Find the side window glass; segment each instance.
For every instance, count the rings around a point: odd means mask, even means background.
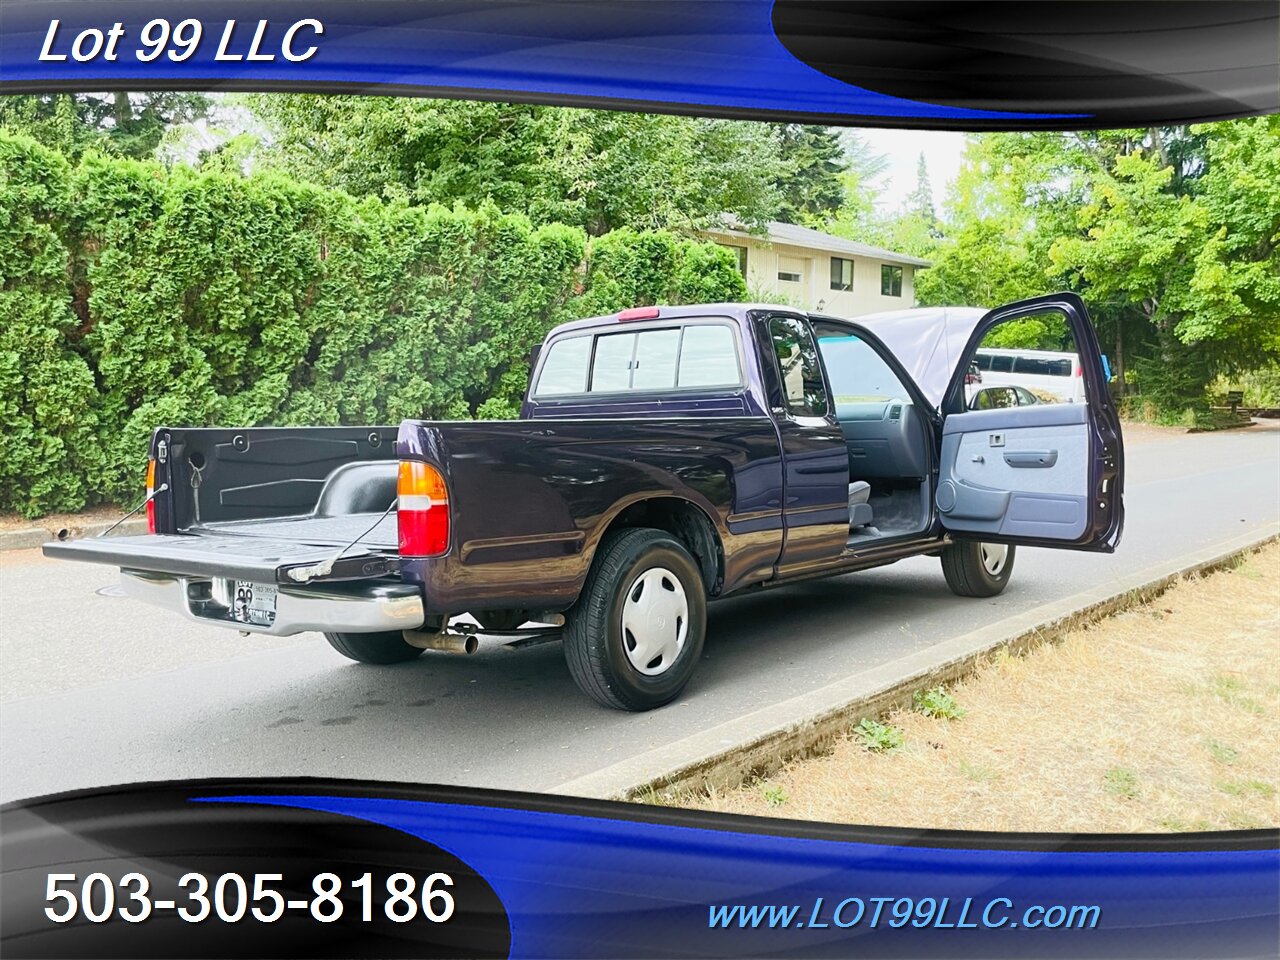
[[[587,386],[587,374],[593,337],[582,336],[557,341],[553,343],[543,364],[534,396],[544,397],[585,393]]]
[[[966,405],[977,403],[980,409],[1024,405],[1086,402],[1083,378],[1075,374],[1080,368],[1078,353],[1065,316],[1058,311],[1019,317],[998,323],[984,333],[977,355],[980,365],[985,355],[989,362],[983,370],[981,382],[972,387],[966,384]],[[986,396],[978,396],[978,391],[992,391]],[[990,388],[1003,388],[998,393]]]
[[[774,316],[769,321],[769,329],[773,350],[779,366],[783,386],[784,402],[789,412],[795,416],[823,417],[827,414],[828,404],[816,345],[807,324],[795,317]]]
[[[883,403],[889,400],[908,402],[910,396],[898,376],[873,347],[859,336],[841,333],[828,336],[820,327],[818,343],[831,385],[831,395],[836,405],[836,416],[840,415],[842,407],[860,403]]]

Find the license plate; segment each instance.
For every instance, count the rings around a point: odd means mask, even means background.
[[[247,623],[260,626],[271,626],[276,618],[277,588],[273,585],[237,580],[234,585],[231,612],[232,618],[238,622]]]

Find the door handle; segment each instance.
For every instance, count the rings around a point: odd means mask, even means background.
[[[1004,461],[1009,466],[1015,468],[1049,468],[1056,464],[1058,456],[1058,450],[1043,450],[1037,451],[1030,450],[1026,451],[1010,451],[1003,454]]]

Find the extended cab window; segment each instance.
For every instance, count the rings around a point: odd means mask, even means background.
[[[697,325],[684,328],[679,363],[679,387],[685,387],[738,386],[741,381],[737,352],[733,331],[727,326],[717,325]]]
[[[786,407],[793,416],[824,417],[828,410],[827,395],[814,339],[806,323],[797,318],[784,316],[775,316],[769,319],[769,329],[772,345],[780,370]]]
[[[557,341],[551,346],[533,396],[550,397],[576,394],[660,391],[681,388],[737,387],[741,385],[741,374],[735,337],[731,328],[718,323],[600,334]],[[572,343],[572,349],[561,350]]]
[[[593,337],[585,336],[557,340],[551,347],[543,364],[536,393],[540,396],[551,396],[582,393],[586,391],[588,365],[590,358]]]

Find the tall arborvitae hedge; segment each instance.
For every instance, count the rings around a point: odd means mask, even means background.
[[[106,500],[133,501],[139,492],[146,439],[156,425],[387,423],[407,417],[455,418],[512,416],[524,389],[529,348],[559,321],[634,305],[744,299],[746,288],[729,251],[667,232],[616,231],[590,242],[581,229],[555,224],[534,228],[524,216],[495,209],[426,208],[353,197],[270,173],[244,176],[89,155],[76,166],[28,138],[0,133],[0,508],[34,516]]]

